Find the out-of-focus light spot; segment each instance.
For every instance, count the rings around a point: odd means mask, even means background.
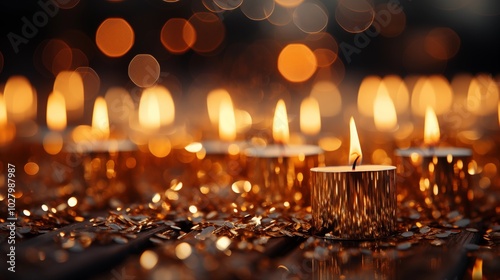
[[[241,133],[246,131],[250,129],[252,125],[252,118],[250,114],[246,111],[237,109],[235,109],[235,114],[236,126],[237,132]]]
[[[158,62],[152,55],[148,54],[138,54],[130,61],[128,69],[128,73],[129,77],[137,86],[142,87],[150,87],[154,85],[157,81],[160,75],[160,66]]]
[[[424,46],[426,51],[433,57],[440,60],[447,60],[455,56],[458,52],[460,48],[460,39],[456,32],[449,28],[433,28],[427,35],[424,40]]]
[[[84,103],[84,86],[82,78],[78,72],[70,71],[63,71],[58,74],[54,82],[53,89],[54,92],[59,92],[64,98],[66,103],[66,107],[68,119],[73,120],[79,119],[83,115]]]
[[[150,250],[147,250],[143,252],[140,257],[140,263],[143,268],[147,270],[149,270],[155,267],[158,262],[158,256],[155,252]]]
[[[245,180],[241,180],[234,182],[231,187],[231,189],[234,191],[232,192],[239,193],[250,192],[252,188],[252,186],[250,182]]]
[[[372,163],[375,164],[390,164],[391,159],[390,158],[387,154],[385,150],[381,149],[376,149],[372,154]]]
[[[158,110],[159,119],[158,120],[160,126],[170,125],[174,122],[175,116],[175,105],[169,90],[163,86],[159,85],[155,85],[155,86],[145,89],[142,96],[149,95],[149,102],[156,100],[156,104],[150,103],[149,107],[158,107],[151,110]],[[152,98],[153,95],[156,98]],[[138,108],[141,110],[141,107]],[[144,108],[147,110],[147,107]]]
[[[196,41],[197,34],[193,26],[190,22],[182,18],[172,18],[167,21],[163,26],[161,30],[160,37],[162,43],[165,48],[169,51],[175,54],[182,54],[189,50],[193,46]]]
[[[467,98],[467,109],[471,112],[479,116],[483,116],[491,114],[497,111],[498,107],[499,99],[499,89],[495,81],[491,76],[484,74],[479,74],[471,80],[468,91]]]
[[[55,76],[60,72],[69,70],[72,65],[72,53],[71,49],[68,44],[64,41],[59,39],[51,39],[42,42],[38,47],[35,53],[35,64],[42,67],[54,76]]]
[[[48,212],[48,208],[49,209],[47,205],[43,204],[42,203],[41,208],[42,210],[46,212],[47,210]]]
[[[84,85],[84,95],[85,99],[90,100],[91,100],[97,96],[100,92],[100,79],[95,70],[89,67],[80,67],[75,70],[75,72],[79,73]]]
[[[149,151],[156,157],[159,158],[163,158],[167,156],[171,151],[171,143],[168,138],[164,137],[154,137],[149,139],[148,144]]]
[[[337,54],[331,50],[322,48],[321,48],[313,50],[316,57],[318,65],[318,67],[327,67],[333,64],[334,62],[337,58]]]
[[[31,214],[31,212],[30,211],[25,209],[24,211],[23,209],[23,213],[24,215],[29,217]]]
[[[103,97],[97,97],[94,103],[93,113],[92,118],[92,132],[94,137],[91,139],[101,140],[108,139],[110,134],[109,122],[108,111],[108,107],[106,102]]]
[[[132,47],[134,43],[135,37],[134,31],[127,21],[122,18],[108,18],[101,23],[97,30],[96,35],[96,43],[99,49],[106,55],[110,57],[120,57],[127,53]]]
[[[217,126],[219,125],[220,105],[224,99],[225,100],[231,102],[231,98],[227,90],[223,89],[215,89],[211,91],[210,91],[208,95],[207,96],[207,108],[209,117],[211,122],[213,126]]]
[[[231,240],[230,238],[226,236],[221,236],[223,237],[219,237],[216,242],[216,248],[221,251],[223,251],[227,249],[230,245],[231,244]]]
[[[276,4],[277,4],[284,7],[291,8],[296,7],[302,3],[303,3],[304,0],[275,0]]]
[[[181,242],[183,243],[178,244],[175,249],[175,254],[177,257],[178,258],[182,260],[186,259],[191,255],[192,251],[191,245],[185,242]]]
[[[385,85],[390,96],[394,104],[397,113],[403,113],[407,111],[409,106],[409,92],[407,87],[403,80],[399,76],[395,75],[387,75],[382,80]]]
[[[37,174],[38,174],[39,170],[39,165],[34,162],[27,162],[24,167],[24,172],[25,170],[26,174],[33,176]]]
[[[364,115],[369,117],[373,117],[374,112],[373,111],[373,106],[378,89],[380,85],[381,81],[380,77],[376,76],[368,76],[363,79],[360,85],[358,93],[357,103],[359,112]]]
[[[78,201],[77,198],[73,197],[70,197],[67,201],[67,203],[69,207],[73,207],[77,205]]]
[[[278,69],[282,76],[288,80],[292,82],[302,82],[308,80],[314,73],[317,69],[317,63],[316,58],[313,52],[306,46],[302,44],[289,44],[282,49],[279,55],[278,60]]]
[[[339,113],[342,106],[342,99],[340,93],[337,86],[332,82],[327,80],[323,80],[315,83],[311,91],[310,96],[318,101],[321,116],[325,117],[329,117],[337,115]]]
[[[228,10],[227,11],[236,9],[237,8],[243,3],[243,0],[213,0],[214,3],[219,7],[224,10]]]
[[[171,190],[176,191],[180,191],[182,189],[183,185],[184,184],[180,181],[174,180],[171,183],[170,188]]]
[[[285,26],[290,23],[293,19],[292,18],[293,12],[290,8],[284,7],[280,5],[275,5],[274,9],[272,13],[267,19],[270,23],[276,26]]]
[[[11,76],[7,81],[4,88],[4,100],[6,108],[8,118],[14,122],[20,122],[28,119],[35,116],[37,111],[36,110],[37,103],[36,100],[36,94],[32,86],[27,78],[23,76]]]
[[[427,107],[429,106],[434,109],[435,113],[439,115],[448,112],[451,107],[453,99],[453,95],[450,84],[443,76],[438,75],[434,75],[430,77],[421,77],[414,86],[411,101],[412,112],[418,116],[424,116]]]
[[[365,30],[370,27],[374,20],[375,16],[375,11],[373,7],[369,1],[365,0],[351,0],[349,1],[338,1],[337,7],[335,11],[335,18],[340,26],[346,31],[352,33],[359,33]]]
[[[377,27],[380,28],[380,34],[385,37],[392,38],[397,36],[401,34],[405,30],[406,24],[406,15],[403,9],[400,10],[402,11],[394,13],[390,12],[390,17],[387,17],[386,15],[388,11],[391,11],[388,4],[383,3],[376,6],[376,17],[380,17],[376,21]]]
[[[304,134],[311,135],[315,135],[319,133],[321,129],[321,120],[320,109],[318,101],[313,97],[306,97],[302,102],[300,108],[300,126],[301,130]]]
[[[306,33],[317,33],[325,29],[328,23],[328,16],[326,11],[325,13],[325,9],[316,3],[304,2],[295,8],[293,15],[293,21],[296,26],[301,30]]]
[[[318,142],[318,144],[323,150],[331,152],[332,151],[338,150],[341,146],[342,142],[339,138],[333,137],[322,137]]]
[[[196,153],[202,150],[203,149],[203,145],[202,144],[198,142],[188,144],[185,148],[185,150],[192,153]]]
[[[394,103],[389,95],[387,88],[384,82],[381,82],[376,95],[373,105],[374,117],[374,121],[376,128],[380,131],[394,131],[397,126],[397,117],[395,108]]]
[[[225,37],[225,28],[219,17],[212,13],[204,12],[200,12],[192,15],[189,20],[190,25],[194,28],[196,36],[195,41],[191,48],[195,51],[199,53],[210,53],[215,51],[222,43]],[[190,35],[184,35],[184,32],[191,32],[183,28],[183,38],[188,38],[188,40],[185,39],[188,43],[194,40],[189,38]]]
[[[191,205],[190,207],[189,205],[189,212],[191,212],[193,214],[197,213],[198,211],[197,207],[195,205]]]
[[[47,153],[51,155],[55,155],[59,153],[62,150],[63,146],[63,139],[60,133],[54,132],[49,132],[43,139],[43,145],[44,149]]]
[[[236,124],[234,110],[233,105],[231,99],[222,99],[219,105],[219,125],[218,123],[219,138],[224,141],[231,142],[236,139]]]
[[[134,103],[129,93],[126,89],[119,87],[110,87],[107,91],[104,97],[108,105],[109,115],[109,120],[111,124],[122,124],[127,125],[135,109]]]
[[[53,91],[49,96],[47,102],[46,122],[48,127],[50,130],[61,131],[65,129],[67,124],[66,103],[65,98],[59,91]]]
[[[245,1],[241,4],[240,9],[249,19],[258,21],[259,20],[263,20],[268,18],[272,14],[275,7],[275,0],[254,0],[250,1]]]
[[[161,197],[162,196],[158,193],[157,193],[152,197],[151,201],[154,203],[158,203],[160,201]]]

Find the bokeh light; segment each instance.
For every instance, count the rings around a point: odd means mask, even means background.
[[[189,20],[189,24],[194,28],[196,36],[192,49],[199,53],[210,53],[216,51],[221,45],[225,37],[225,26],[215,14],[206,12],[199,12],[192,15]],[[193,40],[193,36],[189,26],[188,24],[183,29],[183,37],[188,46]]]
[[[129,121],[133,114],[135,108],[134,103],[130,95],[126,89],[119,87],[111,87],[106,91],[105,98],[109,111],[109,120],[111,124],[119,124],[128,125]]]
[[[335,84],[328,80],[322,80],[324,81],[319,81],[314,84],[311,91],[310,96],[318,101],[321,116],[326,117],[331,117],[337,115],[340,111],[342,107],[342,98],[340,92]]]
[[[306,97],[302,102],[300,108],[300,127],[302,132],[307,135],[315,135],[319,133],[321,129],[321,121],[320,108],[317,100],[313,97]]]
[[[224,10],[228,10],[227,11],[236,9],[237,8],[243,3],[243,0],[213,0],[214,3],[219,7]]]
[[[374,112],[373,111],[373,106],[378,89],[381,82],[381,78],[377,76],[366,76],[362,81],[359,88],[357,102],[358,111],[362,114],[368,117],[373,117]]]
[[[424,45],[426,51],[433,57],[440,60],[447,60],[453,57],[459,52],[460,46],[461,41],[459,37],[456,32],[449,28],[434,28],[429,32],[425,38]]]
[[[166,49],[172,53],[177,54],[182,54],[189,50],[193,46],[196,41],[196,32],[193,26],[186,19],[180,18],[172,18],[167,21],[162,27],[160,35],[160,39],[163,45]]]
[[[328,14],[324,7],[321,6],[317,3],[308,2],[304,2],[295,8],[293,15],[293,21],[296,26],[301,30],[306,33],[317,33],[325,29],[328,23]]]
[[[410,98],[408,89],[406,85],[402,79],[397,75],[386,75],[382,80],[394,104],[397,113],[400,114],[407,112],[409,106],[409,102]]]
[[[296,7],[302,3],[303,3],[304,0],[275,0],[276,4],[277,4],[284,7],[291,8]]]
[[[128,69],[128,73],[129,77],[137,86],[142,87],[150,87],[154,85],[157,81],[160,75],[160,66],[156,58],[149,54],[138,54],[130,61]]]
[[[243,1],[240,7],[241,10],[249,19],[258,21],[267,19],[272,13],[275,7],[275,0],[253,0],[249,1]]]
[[[7,111],[8,117],[10,119],[14,122],[20,122],[31,118],[35,116],[37,111],[36,108],[37,104],[36,95],[35,91],[30,82],[26,77],[22,76],[11,76],[7,81],[4,88],[4,99]]]
[[[84,105],[84,88],[83,81],[79,73],[74,71],[63,71],[58,74],[54,82],[53,89],[54,92],[58,92],[63,95],[66,102],[66,109],[68,113],[68,120],[75,120],[79,119],[83,115]]]
[[[383,3],[376,6],[376,16],[379,16],[380,18],[377,22],[379,29],[381,35],[388,38],[392,38],[398,36],[403,33],[406,27],[406,14],[402,8],[400,12],[394,13],[390,13],[389,4]]]
[[[96,43],[100,51],[106,55],[110,57],[120,57],[127,53],[132,47],[134,43],[135,37],[134,31],[130,25],[125,19],[121,18],[108,18],[101,23],[97,30],[96,35]]]
[[[467,109],[471,112],[477,115],[482,116],[488,115],[493,113],[497,111],[497,105],[499,101],[499,90],[497,85],[494,79],[490,75],[484,74],[479,74],[472,79],[469,86],[468,90],[467,101]]]
[[[346,31],[352,33],[358,33],[362,32],[370,27],[374,20],[375,16],[375,12],[374,8],[371,3],[367,0],[339,0],[335,12],[335,18],[338,24]]]
[[[435,113],[438,115],[448,112],[451,107],[453,100],[453,93],[450,85],[447,79],[440,75],[434,75],[429,77],[421,77],[415,85],[412,92],[411,103],[412,112],[416,115],[423,117],[428,106],[434,109]]]
[[[308,80],[315,72],[317,68],[317,62],[316,57],[312,51],[308,47],[303,44],[289,44],[283,48],[279,55],[278,60],[278,69],[282,76],[288,80],[292,82],[302,82]]]

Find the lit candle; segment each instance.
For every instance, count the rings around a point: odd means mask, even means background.
[[[336,239],[347,239],[356,240],[381,238],[390,236],[395,231],[396,221],[396,170],[395,166],[377,165],[361,165],[362,155],[356,128],[352,117],[350,123],[350,143],[349,166],[341,166],[316,167],[311,169],[311,187],[312,223],[315,233],[322,237]]]
[[[94,104],[91,126],[81,125],[76,127],[72,132],[72,137],[73,143],[67,146],[67,150],[72,153],[73,161],[79,163],[83,166],[83,178],[86,184],[85,192],[86,198],[82,203],[82,207],[100,208],[107,206],[117,206],[116,202],[124,202],[131,199],[136,196],[133,192],[131,170],[136,166],[135,159],[132,154],[135,149],[134,145],[126,139],[120,139],[111,134],[109,123],[107,103],[103,97],[97,97]]]
[[[248,177],[252,180],[253,189],[252,191],[259,195],[266,204],[281,203],[286,206],[296,205],[301,206],[310,206],[309,169],[315,166],[321,166],[324,162],[323,152],[320,147],[313,145],[288,145],[289,135],[288,117],[285,104],[283,100],[279,100],[276,106],[273,122],[272,132],[275,143],[261,147],[251,147],[244,150],[247,157],[247,167]]]
[[[424,135],[424,141],[425,147],[402,149],[396,150],[396,159],[398,170],[398,203],[411,206],[416,203],[416,208],[424,211],[425,216],[436,218],[453,210],[458,210],[463,214],[468,214],[468,202],[472,194],[472,190],[468,188],[471,184],[471,177],[468,173],[468,166],[471,161],[471,149],[451,147],[438,147],[440,139],[440,131],[437,118],[432,108],[428,107],[425,114]]]

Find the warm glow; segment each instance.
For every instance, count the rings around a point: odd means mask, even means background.
[[[300,126],[301,130],[304,134],[311,135],[315,135],[319,133],[321,129],[321,118],[319,104],[315,98],[311,97],[307,97],[302,101],[300,109]]]
[[[477,259],[476,259],[472,272],[472,280],[482,280],[483,278],[483,274],[482,270],[483,264],[483,260],[479,258]]]
[[[110,133],[109,128],[109,122],[107,105],[105,99],[102,97],[98,97],[95,102],[94,105],[92,121],[92,129],[95,139],[107,139]]]
[[[185,19],[181,18],[171,18],[164,24],[161,30],[160,34],[160,38],[161,42],[166,49],[171,52],[175,54],[181,54],[186,52],[193,46],[196,41],[196,31],[191,23]]]
[[[373,106],[374,120],[376,128],[380,131],[392,131],[396,128],[397,124],[397,117],[395,108],[394,103],[389,95],[387,88],[383,81],[379,87],[377,95],[375,98]]]
[[[36,116],[36,107],[37,105],[36,94],[28,79],[23,76],[11,76],[7,81],[4,88],[4,100],[6,105],[6,109],[9,117],[13,122],[18,122],[23,121],[32,117]]]
[[[84,105],[84,85],[83,80],[81,76],[78,72],[68,71],[63,71],[58,74],[54,82],[53,89],[54,92],[58,92],[64,96],[66,104],[67,115],[68,119],[79,119],[83,115]]]
[[[377,91],[380,85],[381,81],[380,77],[376,76],[368,76],[363,79],[360,85],[358,92],[357,106],[360,113],[368,117],[373,117],[374,113],[373,111],[374,107],[373,105],[375,102],[375,98],[377,94]]]
[[[159,118],[160,126],[164,126],[169,125],[173,123],[175,119],[175,107],[173,99],[169,90],[163,86],[157,85],[152,87],[145,89],[143,94],[147,93],[155,95],[158,101],[157,105],[159,112]]]
[[[287,113],[285,103],[281,98],[277,103],[273,120],[273,126],[272,130],[273,138],[276,143],[285,144],[289,141],[289,130]]]
[[[427,145],[433,146],[438,144],[440,139],[440,131],[438,122],[437,117],[434,111],[431,107],[427,107],[425,116],[424,133],[424,143]]]
[[[317,62],[315,54],[306,45],[300,44],[289,44],[283,48],[279,55],[278,60],[277,66],[279,71],[283,77],[289,81],[294,82],[303,82],[307,80],[316,72],[317,68]]]
[[[231,99],[222,99],[220,104],[219,115],[219,136],[221,140],[228,141],[234,141],[236,138],[236,132],[235,115]]]
[[[220,113],[219,114],[220,107],[221,102],[222,104],[222,100],[231,100],[231,98],[227,90],[223,89],[215,89],[211,91],[210,91],[207,97],[207,106],[209,118],[212,124],[212,125],[217,126],[219,123],[219,119]]]
[[[349,161],[349,165],[353,165],[356,160],[356,165],[357,165],[361,164],[362,158],[362,153],[359,139],[356,127],[355,122],[353,117],[351,117],[350,122],[350,140]]]
[[[58,154],[62,149],[63,147],[63,139],[60,133],[58,132],[49,132],[48,134],[44,136],[43,141],[43,147],[45,151],[49,154],[54,155]]]
[[[67,124],[66,107],[65,99],[63,95],[56,91],[50,94],[48,98],[47,105],[46,119],[48,128],[52,130],[59,131],[64,130]]]
[[[192,153],[196,153],[202,150],[203,146],[202,144],[198,142],[193,142],[195,143],[191,143],[186,146],[185,145],[185,150]]]
[[[95,37],[96,44],[101,52],[110,57],[118,57],[122,56],[128,52],[132,47],[134,43],[135,37],[134,31],[127,21],[122,18],[109,18],[104,20],[98,28],[96,34],[96,39]]]
[[[473,78],[470,83],[468,90],[467,97],[467,109],[474,114],[480,116],[485,116],[491,114],[495,112],[497,108],[496,107],[499,101],[499,90],[497,85],[495,81],[490,75],[480,74]]]
[[[145,90],[142,95],[139,103],[138,116],[139,124],[144,128],[148,130],[153,131],[160,129],[160,109],[158,105],[158,99],[154,92]]]

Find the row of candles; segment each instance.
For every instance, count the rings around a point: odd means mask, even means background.
[[[73,129],[70,141],[66,137],[66,99],[61,93],[54,92],[48,97],[46,118],[48,128],[35,143],[26,143],[33,148],[41,143],[45,152],[51,155],[48,171],[28,171],[33,175],[37,174],[50,177],[59,176],[59,180],[49,180],[49,185],[58,182],[64,185],[62,191],[68,194],[79,189],[95,200],[92,205],[103,206],[111,199],[127,191],[129,182],[135,182],[138,192],[150,198],[156,194],[164,192],[167,197],[178,199],[172,192],[165,191],[166,177],[171,179],[182,173],[179,169],[192,170],[191,176],[198,178],[194,184],[212,186],[210,191],[224,195],[224,189],[231,188],[245,200],[252,196],[262,205],[282,204],[288,207],[311,207],[314,227],[317,233],[327,237],[345,239],[368,239],[389,236],[395,229],[397,203],[416,203],[426,216],[437,218],[446,211],[456,209],[466,213],[468,202],[472,198],[469,187],[471,182],[466,170],[472,154],[469,149],[449,148],[439,148],[439,127],[436,116],[431,107],[426,110],[424,140],[426,146],[396,151],[396,166],[372,165],[360,165],[363,158],[354,119],[350,120],[350,139],[349,166],[325,167],[325,154],[317,145],[288,145],[289,131],[287,111],[284,100],[277,101],[272,128],[274,143],[265,145],[236,141],[236,126],[233,105],[228,93],[218,100],[219,140],[190,143],[180,150],[172,151],[168,138],[157,133],[161,126],[172,121],[161,122],[163,110],[158,107],[159,98],[155,91],[167,91],[162,86],[156,86],[143,92],[139,106],[137,135],[134,142],[121,135],[110,132],[107,104],[104,98],[98,97],[94,102],[92,126],[79,126]],[[16,148],[15,133],[16,126],[8,122],[5,104],[0,97],[0,122],[2,134],[1,143],[8,160],[18,157],[17,153],[26,147]],[[34,179],[27,181],[26,192],[34,192],[27,202],[31,202],[37,194],[51,189]],[[44,165],[36,165],[34,158],[44,159],[43,153],[29,151],[24,160],[31,162],[31,169],[41,169]],[[155,156],[145,153],[133,154],[144,147],[133,142],[144,143]],[[70,190],[66,190],[68,180],[83,178],[87,185],[81,186],[83,180],[74,180]],[[54,168],[53,161],[70,169],[61,172]],[[129,170],[138,168],[139,175],[135,179]],[[183,187],[179,181],[172,180],[174,189]],[[84,167],[80,175],[77,171],[79,166]],[[80,160],[72,160],[82,154]],[[173,103],[170,97],[166,104]]]

